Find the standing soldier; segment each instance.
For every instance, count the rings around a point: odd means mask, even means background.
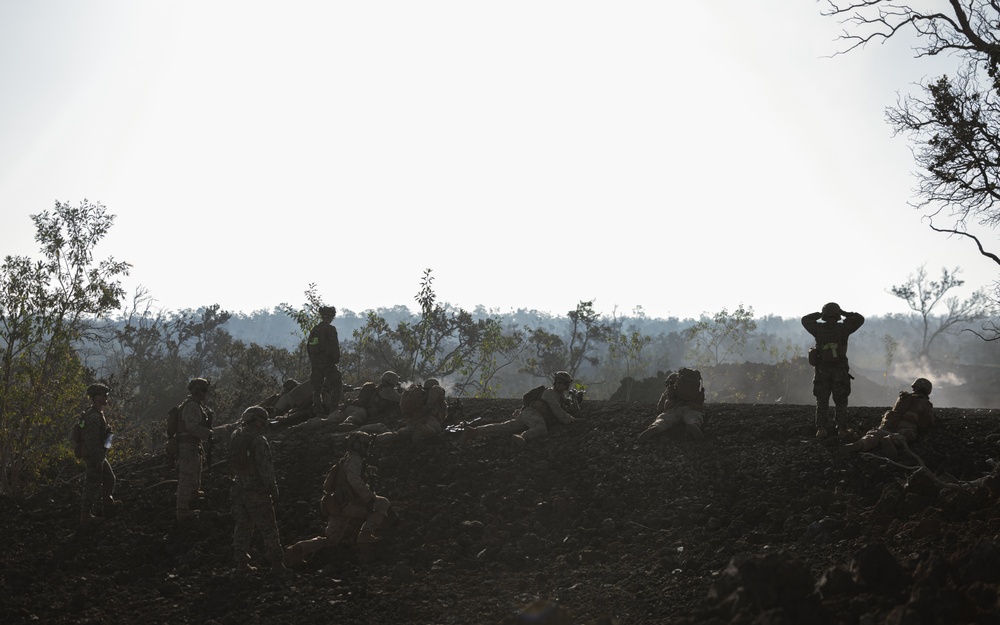
[[[311,371],[310,379],[313,393],[313,409],[316,416],[325,416],[339,405],[343,387],[341,374],[338,365],[340,358],[340,349],[337,329],[331,324],[336,314],[335,306],[320,306],[319,311],[321,322],[310,331],[307,343],[307,353],[310,361]]]
[[[194,500],[205,495],[201,489],[202,460],[204,455],[203,441],[211,448],[213,411],[204,404],[208,394],[210,385],[209,381],[203,378],[193,378],[187,386],[189,394],[181,405],[176,437],[178,445],[178,478],[176,504],[176,517],[178,521],[185,521],[197,516],[197,511],[190,508]]]
[[[849,335],[859,329],[865,321],[863,316],[855,312],[844,312],[837,303],[831,302],[823,306],[820,312],[810,313],[801,319],[802,326],[816,339],[816,346],[809,351],[809,363],[814,366],[813,391],[817,403],[815,417],[816,437],[821,439],[827,436],[829,401],[832,394],[835,406],[835,418],[838,434],[843,439],[851,438],[851,433],[848,427],[847,416],[848,399],[851,389],[847,351]]]
[[[103,516],[110,516],[114,511],[114,507],[117,503],[112,497],[116,482],[116,477],[106,457],[110,443],[111,432],[104,414],[104,408],[107,404],[110,388],[103,384],[91,384],[86,391],[92,406],[82,413],[76,426],[79,438],[79,456],[85,461],[85,475],[82,494],[80,522],[82,526],[89,526],[97,520],[93,513],[94,504],[100,501]]]
[[[271,573],[278,574],[285,571],[283,556],[272,502],[278,495],[272,454],[267,440],[263,435],[268,419],[267,410],[259,406],[253,406],[246,409],[242,415],[241,426],[232,434],[231,457],[230,464],[234,477],[230,493],[232,512],[235,523],[233,546],[237,573],[242,575],[256,570],[250,563],[249,548],[255,527],[261,531],[266,556],[271,564]]]
[[[390,502],[384,497],[376,495],[366,480],[367,458],[374,438],[367,432],[353,432],[347,436],[347,452],[331,469],[323,483],[324,495],[321,501],[321,508],[328,518],[325,535],[297,542],[288,548],[285,555],[289,564],[300,564],[313,553],[325,547],[333,547],[340,543],[352,521],[364,520],[356,540],[360,544],[370,544],[378,541],[377,531],[390,513]]]
[[[516,446],[522,446],[530,439],[547,436],[548,426],[559,423],[566,424],[576,422],[576,418],[566,410],[566,406],[572,404],[566,395],[573,381],[572,375],[565,371],[559,371],[554,375],[552,387],[541,386],[524,395],[524,405],[514,412],[511,419],[503,422],[465,428],[459,436],[458,445],[463,446],[475,437],[511,436],[511,442]]]

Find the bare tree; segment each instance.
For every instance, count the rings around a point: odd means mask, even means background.
[[[942,268],[940,280],[929,280],[925,266],[920,266],[915,273],[911,275],[905,283],[891,287],[890,292],[895,296],[907,302],[909,308],[917,314],[916,325],[922,339],[918,355],[927,359],[933,341],[941,335],[961,324],[978,322],[987,319],[992,312],[992,305],[986,294],[981,290],[977,290],[967,299],[961,300],[957,297],[946,297],[949,291],[965,284],[957,276],[961,269],[957,267],[950,271],[946,268]],[[944,314],[935,315],[934,311],[939,308],[942,303],[946,309]]]

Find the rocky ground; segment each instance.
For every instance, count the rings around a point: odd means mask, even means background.
[[[122,512],[91,532],[78,532],[79,478],[46,488],[26,500],[1,500],[0,622],[148,624],[338,623],[342,624],[599,623],[826,623],[835,624],[1000,623],[1000,521],[989,477],[998,454],[999,410],[938,408],[939,426],[914,448],[935,477],[873,458],[838,453],[838,440],[813,440],[809,405],[709,404],[708,439],[697,443],[669,434],[641,448],[635,438],[653,418],[650,404],[589,401],[581,423],[554,429],[549,437],[517,450],[505,440],[484,440],[460,449],[449,439],[422,447],[381,451],[377,490],[392,501],[402,520],[374,547],[343,546],[321,552],[291,575],[277,581],[262,573],[243,579],[233,576],[225,448],[216,449],[216,465],[204,480],[209,503],[200,520],[178,528],[173,516],[174,475],[162,454],[117,467]],[[285,543],[320,534],[324,524],[318,509],[323,476],[344,449],[330,438],[334,428],[316,419],[270,433],[279,473],[278,525]],[[517,406],[517,400],[464,400],[464,418],[502,419]],[[876,424],[884,407],[853,407],[851,416],[859,432]],[[535,599],[555,602],[531,618],[516,613]],[[934,479],[965,483],[966,489],[946,487]]]

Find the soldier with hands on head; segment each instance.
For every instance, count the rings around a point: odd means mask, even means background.
[[[880,454],[892,460],[896,460],[904,442],[911,443],[921,434],[935,423],[932,404],[929,399],[933,384],[925,378],[917,378],[911,385],[912,392],[901,391],[893,407],[884,414],[878,428],[870,430],[858,440],[845,446],[843,450],[869,452],[878,448]]]
[[[652,424],[638,436],[638,441],[643,442],[675,426],[684,425],[686,432],[695,440],[703,440],[705,390],[700,372],[694,369],[682,368],[677,372],[670,372],[665,380],[666,388],[659,398],[656,408],[658,415]]]
[[[100,504],[102,516],[110,516],[114,512],[117,502],[112,497],[116,483],[116,477],[107,458],[112,434],[104,414],[111,388],[103,384],[92,384],[86,390],[92,405],[80,415],[76,428],[79,434],[78,454],[85,464],[85,473],[82,493],[80,523],[84,526],[89,526],[97,520],[93,513],[95,504]]]
[[[463,446],[473,439],[483,437],[510,436],[513,445],[522,446],[529,440],[546,436],[550,425],[574,423],[578,419],[566,409],[572,404],[567,395],[574,379],[567,371],[559,371],[554,375],[552,386],[533,389],[524,396],[524,405],[513,413],[512,418],[507,421],[476,426],[469,426],[463,429],[458,440],[458,445]]]
[[[315,415],[322,417],[337,409],[343,389],[342,376],[338,366],[341,357],[338,333],[332,322],[336,315],[336,308],[332,306],[320,306],[319,311],[321,321],[310,332],[307,342],[307,352],[310,362],[311,371],[310,378],[313,394],[312,404]]]
[[[815,338],[816,346],[809,351],[809,363],[814,366],[813,393],[816,399],[815,425],[817,439],[827,437],[829,403],[831,395],[834,401],[835,419],[838,434],[843,440],[851,437],[847,419],[848,398],[851,391],[849,365],[847,356],[848,338],[864,324],[865,318],[856,312],[844,312],[837,303],[831,302],[823,306],[821,311],[808,314],[801,319],[802,326]]]
[[[253,406],[246,409],[242,415],[240,427],[232,434],[230,467],[234,476],[230,494],[234,523],[233,546],[237,574],[245,574],[256,570],[250,563],[249,550],[254,529],[260,530],[266,556],[271,565],[271,573],[280,573],[284,571],[283,554],[274,512],[273,501],[278,495],[273,459],[270,446],[264,434],[268,421],[268,413],[263,407]]]
[[[354,521],[363,520],[357,539],[357,544],[369,544],[379,541],[377,532],[391,511],[389,499],[375,494],[367,480],[367,461],[374,437],[366,432],[353,432],[346,438],[347,452],[331,469],[324,482],[321,508],[328,518],[325,535],[297,542],[286,549],[286,561],[290,564],[298,564],[320,549],[338,545],[343,539],[348,528]]]

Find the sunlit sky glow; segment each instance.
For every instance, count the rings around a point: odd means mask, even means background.
[[[906,138],[892,136],[883,111],[916,81],[950,70],[948,61],[915,60],[903,41],[832,58],[840,26],[811,2],[725,0],[711,3],[625,2],[108,2],[0,2],[0,254],[37,255],[30,215],[52,208],[55,201],[98,201],[119,217],[97,253],[134,264],[127,288],[145,287],[163,309],[178,310],[216,303],[242,313],[302,301],[311,282],[329,303],[354,311],[412,303],[424,268],[433,268],[439,298],[465,308],[536,309],[562,315],[582,299],[595,299],[598,311],[688,317],[745,304],[760,314],[800,316],[831,300],[869,315],[906,311],[905,304],[886,292],[923,264],[936,276],[942,266],[962,268],[968,291],[993,284],[997,269],[966,240],[933,233],[911,206],[915,167]],[[995,232],[980,237],[996,252],[1000,247]]]

